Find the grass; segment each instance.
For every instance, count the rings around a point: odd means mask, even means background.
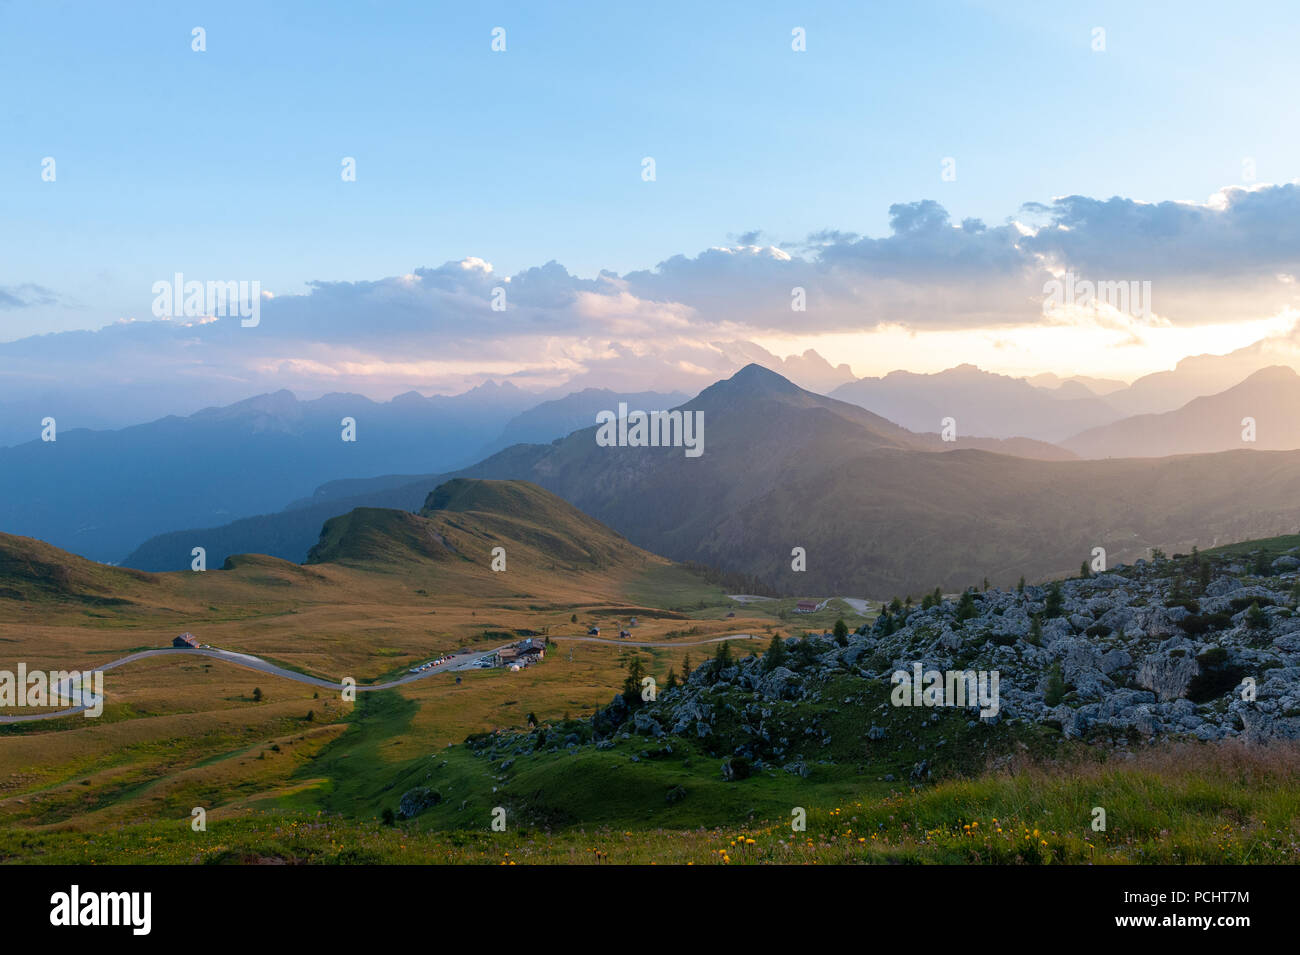
[[[472,830],[422,830],[410,823],[391,827],[323,812],[239,812],[209,816],[207,832],[192,832],[186,820],[123,827],[113,834],[0,830],[0,861],[54,863],[231,863],[688,864],[1006,863],[1011,864],[1223,864],[1300,862],[1300,752],[1298,748],[1184,745],[1146,752],[1132,759],[1024,765],[971,780],[955,780],[922,789],[896,788],[878,798],[793,803],[779,812],[726,826],[688,828],[615,826],[552,828],[507,823],[506,832],[492,832],[485,812]],[[1106,831],[1093,830],[1094,807],[1106,808]],[[794,809],[806,809],[806,830],[792,829]]]
[[[822,701],[774,704],[765,725],[798,741],[789,755],[807,764],[806,778],[773,765],[738,783],[721,778],[722,741],[742,732],[736,715],[722,705],[714,740],[618,739],[612,748],[567,747],[579,719],[611,701],[633,655],[659,680],[713,656],[715,646],[687,646],[717,635],[751,632],[762,639],[732,643],[736,656],[765,649],[770,634],[826,630],[841,616],[853,628],[863,620],[836,599],[817,615],[789,615],[794,599],[739,605],[688,570],[610,541],[562,568],[509,543],[511,571],[499,575],[463,557],[388,562],[381,572],[336,564],[295,565],[259,556],[234,560],[230,571],[144,575],[73,561],[66,575],[45,545],[25,545],[42,568],[41,589],[22,600],[0,597],[0,667],[73,668],[169,642],[187,629],[213,645],[253,653],[295,670],[366,683],[462,646],[487,649],[526,629],[556,640],[540,664],[519,672],[473,670],[438,674],[392,691],[359,694],[355,706],[336,694],[206,658],[154,657],[107,672],[105,716],[0,726],[0,859],[16,862],[368,862],[1002,862],[1295,861],[1300,794],[1295,751],[1195,745],[1102,762],[1093,750],[1042,726],[968,724],[964,715],[885,706],[887,690],[847,676],[825,688]],[[531,714],[552,733],[540,749],[491,759],[462,744],[473,733],[522,734]],[[394,829],[380,825],[381,814],[417,786],[438,790],[442,803]],[[443,541],[465,553],[487,542],[466,510],[438,517]],[[612,637],[635,616],[633,639],[671,643],[662,649],[578,642],[591,625]],[[94,606],[58,596],[61,588],[127,600]],[[487,831],[493,808],[507,809],[508,832]],[[195,805],[208,812],[208,833],[188,828]],[[808,810],[807,833],[789,830],[794,807]],[[1105,834],[1088,827],[1097,805],[1108,812]],[[913,767],[924,757],[932,774],[911,782]],[[865,739],[872,724],[886,729],[883,740]],[[742,710],[747,698],[719,700]]]

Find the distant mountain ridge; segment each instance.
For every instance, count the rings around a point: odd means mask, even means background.
[[[1242,451],[1147,461],[1038,460],[942,444],[935,435],[917,435],[863,409],[806,391],[764,368],[751,366],[712,386],[682,407],[704,412],[706,451],[695,459],[674,448],[599,447],[593,425],[549,445],[517,445],[450,476],[531,481],[557,495],[642,548],[678,560],[693,560],[764,580],[777,592],[889,594],[961,588],[987,577],[1007,584],[1020,575],[1073,572],[1097,545],[1106,548],[1111,560],[1133,560],[1155,547],[1180,549],[1289,532],[1300,523],[1300,453]],[[269,535],[295,549],[280,555],[301,561],[315,538],[286,532],[319,512],[336,514],[381,498],[415,510],[444,475],[370,488],[351,498],[336,498],[249,524],[230,546],[259,551]],[[229,532],[222,528],[170,538],[172,559],[183,543]],[[807,570],[792,571],[791,554],[799,546],[807,554]]]
[[[656,392],[620,393],[609,389],[587,388],[559,398],[545,401],[522,412],[507,423],[497,438],[479,450],[477,460],[486,457],[513,444],[545,443],[589,425],[600,410],[617,410],[620,402],[626,403],[630,409],[663,410],[677,406],[686,401],[688,396],[680,392],[662,393]]]
[[[1083,457],[1160,457],[1178,454],[1210,453],[1241,448],[1264,450],[1292,450],[1300,447],[1300,376],[1290,366],[1274,366],[1257,371],[1244,381],[1220,393],[1195,398],[1175,411],[1135,416],[1082,432],[1062,443]],[[1254,421],[1253,429],[1248,431],[1247,419]],[[1247,433],[1254,433],[1253,441],[1244,439]]]
[[[955,419],[958,435],[979,435],[1000,438],[1024,437],[1055,442],[1081,430],[1117,419],[1122,414],[1100,397],[1085,389],[1082,395],[1076,390],[1067,391],[1065,396],[1056,391],[1036,387],[1021,379],[987,372],[967,363],[938,373],[927,375],[895,370],[881,378],[863,378],[836,388],[830,396],[857,404],[919,433],[939,431],[945,418]]]
[[[480,387],[457,397],[404,395],[382,404],[359,395],[333,394],[302,402],[287,390],[258,396],[224,407],[204,409],[185,418],[171,417],[114,431],[58,430],[55,442],[37,440],[0,450],[0,466],[5,492],[0,498],[0,526],[8,532],[36,537],[96,560],[113,563],[153,535],[184,527],[211,525],[276,509],[309,493],[325,479],[449,469],[470,463],[485,433],[495,433],[536,398],[508,384]],[[355,422],[355,441],[344,441],[344,418]]]

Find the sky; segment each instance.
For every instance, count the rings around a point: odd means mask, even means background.
[[[1295,179],[1300,173],[1296,4],[1104,3],[275,3],[0,3],[0,342],[107,327],[111,334],[56,336],[4,352],[46,383],[85,372],[136,380],[171,366],[252,392],[278,381],[299,388],[336,381],[369,394],[456,389],[487,373],[543,382],[616,375],[629,354],[676,368],[704,368],[710,341],[752,341],[780,354],[812,348],[858,375],[937,370],[966,360],[1003,373],[1061,372],[1132,378],[1202,351],[1225,352],[1293,328],[1300,257]],[[201,281],[258,280],[267,304],[258,337],[155,328],[153,284],[179,273]],[[1151,281],[1150,315],[1068,307],[1043,316],[1043,283],[1068,271],[1096,280]],[[509,286],[511,306],[500,316],[483,310],[493,288]],[[794,286],[807,289],[807,310],[791,310]],[[356,181],[341,178],[344,157],[355,159]],[[794,29],[804,30],[806,50],[791,49]],[[505,51],[491,49],[496,28],[504,29]]]

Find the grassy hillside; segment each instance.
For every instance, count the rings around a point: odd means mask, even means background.
[[[69,601],[91,606],[109,606],[129,600],[129,595],[156,589],[158,579],[155,575],[131,569],[119,569],[84,559],[35,539],[0,532],[0,599],[23,601]]]
[[[545,633],[553,642],[542,662],[525,670],[448,673],[346,702],[333,693],[200,657],[152,658],[108,672],[105,716],[0,726],[0,859],[5,861],[352,862],[1187,862],[1294,861],[1300,815],[1300,757],[1291,745],[1179,744],[1126,752],[1095,749],[1047,724],[972,721],[961,711],[890,707],[886,684],[835,672],[815,696],[764,702],[761,731],[790,744],[790,755],[729,778],[725,769],[760,718],[752,696],[737,687],[710,688],[711,730],[658,737],[639,733],[595,739],[590,714],[608,705],[632,666],[666,684],[719,651],[712,638],[728,634],[733,656],[762,652],[773,634],[794,635],[852,610],[836,600],[814,619],[781,617],[790,600],[737,603],[699,576],[636,548],[539,488],[518,483],[457,482],[431,495],[422,514],[360,510],[321,534],[322,547],[340,558],[302,566],[255,554],[235,557],[220,571],[147,575],[93,565],[34,542],[4,537],[5,587],[22,595],[0,596],[0,666],[83,667],[166,642],[181,629],[308,673],[373,681],[460,646],[493,647],[521,632]],[[617,631],[636,616],[634,639],[666,646],[584,643],[588,626]],[[1223,557],[1283,553],[1295,540],[1246,543]],[[409,819],[382,820],[424,790],[429,806]],[[194,805],[208,809],[209,831],[200,837],[187,827]],[[488,544],[507,547],[510,570],[490,571]],[[77,592],[130,600],[101,606],[68,596]],[[1107,808],[1107,833],[1090,829],[1094,806]],[[793,808],[807,809],[807,832],[789,829]],[[506,810],[507,832],[490,832],[492,811]],[[66,579],[63,591],[36,585],[49,577]]]
[[[876,796],[820,803],[800,797],[791,803],[807,810],[807,830],[792,831],[789,808],[716,826],[680,829],[603,826],[558,830],[509,823],[505,832],[489,832],[486,821],[475,830],[426,830],[311,812],[235,812],[210,819],[207,833],[191,833],[186,819],[122,827],[109,837],[66,831],[40,832],[0,830],[0,862],[230,864],[281,862],[329,864],[688,864],[700,865],[923,863],[976,864],[1295,864],[1296,821],[1300,814],[1300,752],[1289,750],[1257,751],[1200,747],[1145,754],[1123,764],[1072,763],[1044,768],[1023,766],[974,780],[951,781],[920,790],[902,786]],[[1107,831],[1090,828],[1095,806],[1107,807]]]
[[[324,529],[320,549],[337,557],[303,566],[263,555],[235,555],[219,569],[152,574],[99,565],[33,540],[0,535],[0,669],[92,667],[140,650],[169,646],[176,633],[189,630],[216,647],[251,653],[292,670],[333,680],[347,675],[364,684],[400,674],[415,664],[464,648],[493,648],[523,633],[546,633],[559,647],[524,675],[491,670],[439,675],[390,694],[412,710],[408,730],[384,738],[381,751],[399,761],[418,748],[440,748],[486,729],[522,729],[530,712],[548,720],[588,712],[605,702],[620,680],[626,647],[565,641],[583,636],[591,625],[615,633],[637,616],[636,638],[683,646],[638,652],[679,670],[691,652],[698,661],[708,651],[693,645],[718,634],[770,628],[778,621],[760,611],[725,620],[722,608],[735,606],[720,590],[684,568],[639,550],[538,488],[459,484],[423,517],[400,511],[358,511]],[[95,831],[200,805],[232,807],[314,786],[296,774],[349,726],[353,705],[327,692],[204,657],[169,656],[138,661],[106,672],[104,716],[0,725],[0,827],[71,827]],[[490,570],[490,547],[506,547],[508,571]]]

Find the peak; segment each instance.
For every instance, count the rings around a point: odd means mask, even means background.
[[[801,390],[784,376],[766,367],[756,363],[750,363],[739,370],[730,378],[717,384],[722,385],[739,385],[750,389],[777,392],[795,393]]]

